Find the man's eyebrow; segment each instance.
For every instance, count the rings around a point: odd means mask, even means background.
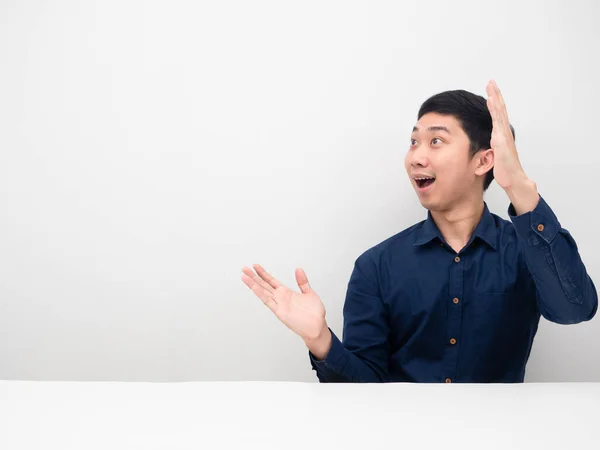
[[[437,125],[435,126],[430,126],[425,130],[430,131],[443,131],[449,134],[452,134],[448,128],[444,126]],[[418,132],[419,130],[419,128],[415,126],[413,128],[413,132]]]

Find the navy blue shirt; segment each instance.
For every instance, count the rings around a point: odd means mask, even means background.
[[[555,323],[574,324],[591,319],[597,311],[598,299],[596,290],[579,255],[577,245],[567,230],[563,229],[547,203],[541,198],[533,211],[517,216],[511,204],[508,210],[510,222],[490,213],[486,203],[483,215],[467,245],[458,254],[447,244],[429,213],[427,219],[393,236],[365,252],[356,260],[348,285],[343,311],[343,341],[334,334],[331,348],[325,360],[319,361],[309,352],[311,364],[320,382],[523,382],[526,365],[541,316]]]

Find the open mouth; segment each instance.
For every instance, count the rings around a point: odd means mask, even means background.
[[[416,183],[419,188],[423,188],[427,187],[431,185],[435,182],[435,178],[433,177],[418,177],[420,178],[415,178]]]

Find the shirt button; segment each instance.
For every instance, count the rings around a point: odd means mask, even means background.
[[[454,259],[454,261],[458,263],[459,261],[460,263],[460,257],[456,256]]]
[[[454,345],[457,342],[455,338],[451,338],[450,340],[450,344]]]
[[[458,298],[454,298],[453,301],[454,304],[458,304],[459,303],[459,299]]]
[[[445,383],[449,384],[450,383],[452,382],[450,378],[446,378]]]
[[[539,224],[537,227],[538,231],[542,232],[543,230],[544,232],[544,228],[545,228],[543,224]]]

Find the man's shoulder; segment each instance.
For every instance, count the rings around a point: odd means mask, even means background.
[[[516,235],[516,231],[513,222],[509,219],[502,217],[497,214],[490,211],[491,216],[493,217],[496,229],[501,233],[503,238],[514,238]]]
[[[412,247],[416,240],[420,229],[426,221],[424,220],[414,224],[372,246],[362,253],[359,258],[372,258],[376,260],[381,256],[389,252],[396,252],[403,249]]]

